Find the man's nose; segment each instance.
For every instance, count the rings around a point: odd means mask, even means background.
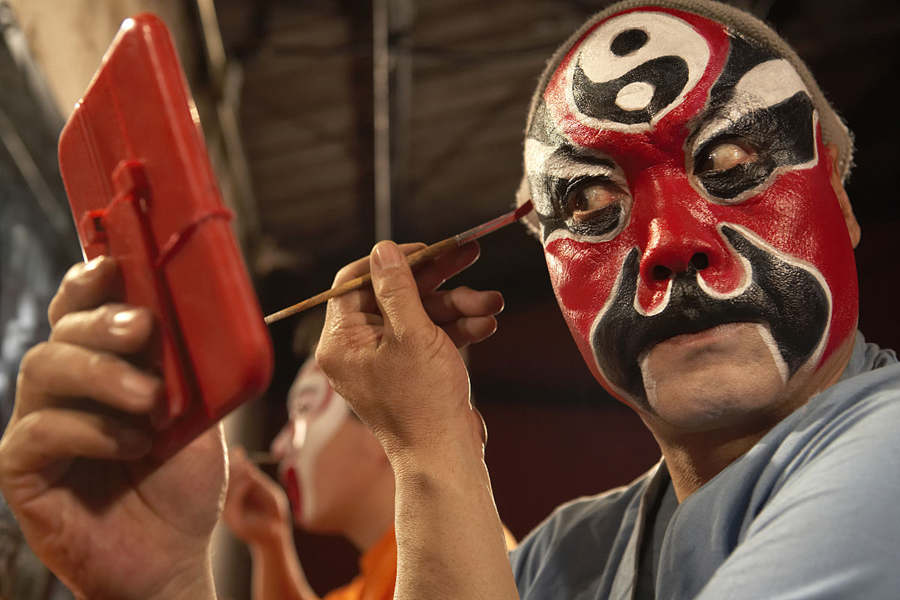
[[[683,274],[700,274],[706,282],[716,281],[715,286],[723,285],[730,288],[738,282],[740,269],[736,264],[717,230],[718,221],[708,202],[693,189],[683,171],[659,168],[646,170],[637,181],[634,190],[634,208],[641,213],[635,215],[642,230],[640,271],[639,300],[645,308],[652,309],[652,305],[661,300],[670,281]]]
[[[648,237],[641,263],[641,278],[649,284],[663,283],[681,274],[689,272],[700,272],[709,269],[713,258],[717,253],[716,243],[702,225],[693,221],[689,211],[668,210],[666,215],[661,215],[652,219],[648,227]],[[709,227],[713,233],[716,227],[713,225]]]
[[[294,423],[290,419],[282,428],[270,444],[270,451],[275,458],[280,461],[289,453],[294,435]]]

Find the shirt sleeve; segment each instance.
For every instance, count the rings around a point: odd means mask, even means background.
[[[900,392],[883,391],[877,396],[847,412],[833,422],[805,456],[797,457],[798,466],[753,521],[741,543],[719,568],[698,596],[699,600],[745,600],[765,598],[769,600],[865,598],[869,600],[896,600],[900,595]]]

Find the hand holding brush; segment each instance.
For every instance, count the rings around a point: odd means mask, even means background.
[[[429,260],[433,259],[454,248],[460,247],[467,243],[480,238],[507,225],[517,221],[529,213],[533,207],[531,201],[527,201],[516,209],[463,232],[430,245],[407,256],[407,262],[412,267]],[[266,324],[270,324],[318,305],[330,299],[371,284],[371,274],[367,273],[361,276],[318,294],[300,302],[271,314],[265,317]]]

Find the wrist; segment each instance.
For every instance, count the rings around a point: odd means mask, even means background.
[[[406,436],[402,439],[396,436],[384,437],[377,434],[396,475],[412,474],[418,472],[424,473],[443,470],[456,464],[483,464],[486,434],[483,420],[478,412],[470,409],[460,413],[451,418],[442,419],[439,423],[432,422],[430,426],[418,428],[415,435]]]
[[[143,597],[147,600],[213,600],[217,598],[209,551],[203,558],[194,563],[185,565],[171,574],[158,590]]]
[[[453,442],[439,443],[416,447],[407,447],[388,453],[398,492],[408,491],[415,494],[421,493],[427,495],[440,487],[449,492],[456,488],[463,493],[473,484],[482,485],[490,480],[484,458],[484,446],[480,438],[476,440],[471,436],[459,436]]]
[[[248,546],[253,559],[266,558],[283,555],[286,549],[292,549],[294,543],[292,533],[289,528],[281,528],[269,535],[260,537],[249,542]]]

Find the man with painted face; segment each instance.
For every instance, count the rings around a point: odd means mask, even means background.
[[[372,255],[374,298],[363,293],[332,300],[318,362],[384,444],[397,476],[398,598],[553,598],[897,598],[900,574],[896,566],[900,537],[900,440],[893,430],[900,417],[900,368],[893,353],[866,343],[856,329],[858,307],[853,249],[861,235],[842,184],[851,164],[852,139],[798,56],[762,22],[736,9],[706,0],[630,0],[610,7],[586,23],[552,56],[533,99],[526,129],[523,179],[517,202],[534,202],[533,226],[542,243],[558,303],[587,365],[604,388],[638,413],[661,447],[663,461],[630,486],[562,506],[532,533],[506,563],[479,439],[480,421],[467,407],[468,381],[449,344],[421,310],[410,273],[391,242],[377,244]],[[366,267],[352,264],[337,279],[350,279]]]
[[[250,547],[253,564],[253,596],[254,600],[283,599],[313,600],[318,597],[309,585],[296,554],[292,532],[292,523],[307,531],[343,535],[361,552],[360,575],[349,584],[325,595],[327,600],[386,599],[392,598],[396,573],[396,549],[393,532],[394,498],[393,473],[381,446],[366,426],[353,415],[343,398],[336,394],[314,360],[310,358],[301,367],[289,391],[287,400],[288,420],[271,444],[271,451],[279,461],[278,474],[284,490],[252,464],[240,448],[232,449],[229,486],[223,516],[230,529]]]

